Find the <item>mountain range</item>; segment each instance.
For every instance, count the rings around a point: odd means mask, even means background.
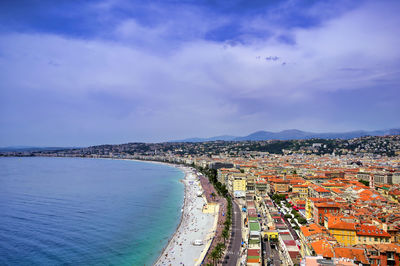
[[[326,133],[320,133],[308,132],[295,129],[285,130],[278,132],[262,131],[258,131],[250,134],[246,136],[236,136],[226,135],[218,136],[207,138],[187,138],[187,139],[171,141],[172,142],[202,142],[222,140],[223,141],[250,141],[273,140],[282,140],[305,139],[317,138],[326,139],[348,139],[360,137],[365,136],[375,136],[396,135],[400,135],[400,128],[395,129],[379,130],[372,131],[368,131],[362,130],[346,132]]]

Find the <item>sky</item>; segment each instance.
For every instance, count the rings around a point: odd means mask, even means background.
[[[207,137],[227,134],[241,136],[260,130],[276,131],[294,129],[317,132],[334,132],[396,128],[400,126],[400,1],[326,0],[322,1],[228,0],[166,0],[162,1],[122,0],[57,0],[1,0],[0,5],[0,146],[28,145],[33,146],[81,146],[135,142],[157,142],[194,137]]]

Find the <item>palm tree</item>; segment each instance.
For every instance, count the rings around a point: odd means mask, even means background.
[[[216,260],[219,259],[219,251],[215,248],[210,254],[211,259],[213,260],[213,264],[216,265]]]
[[[222,235],[224,239],[224,243],[225,245],[227,238],[228,240],[229,235],[229,231],[225,228],[222,232]]]
[[[217,253],[217,258],[216,256],[217,261],[218,263],[218,261],[222,256],[225,246],[223,243],[218,243],[215,248],[215,249]]]
[[[223,253],[224,253],[225,248],[225,244],[221,243],[218,243],[217,246],[219,253],[219,258],[221,258]]]
[[[226,246],[224,246],[226,245],[222,243],[218,243],[216,247],[220,252],[222,254]]]
[[[230,219],[227,218],[224,223],[224,225],[228,227],[229,228],[232,223]]]

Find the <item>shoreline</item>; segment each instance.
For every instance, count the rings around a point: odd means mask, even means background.
[[[174,233],[169,237],[167,242],[165,246],[164,246],[156,260],[152,263],[152,265],[156,265],[159,260],[161,259],[170,243],[175,237],[178,231],[182,224],[184,212],[185,212],[186,201],[187,195],[186,190],[187,185],[183,180],[187,178],[186,177],[188,173],[182,169],[182,170],[184,173],[184,178],[183,178],[182,182],[184,186],[184,199],[182,209],[184,211],[181,211],[180,219],[179,223],[175,229]],[[174,165],[173,167],[179,168],[178,167]]]
[[[197,176],[190,167],[177,165],[172,165],[184,171],[185,177],[183,181],[185,188],[184,204],[180,221],[178,226],[159,256],[153,265],[159,266],[164,265],[199,265],[204,258],[205,253],[204,251],[208,249],[208,244],[213,236],[214,224],[216,215],[213,213],[209,213],[203,212],[203,208],[207,203],[203,195],[198,197],[197,193],[200,189],[203,193],[203,190]],[[194,245],[194,241],[201,241],[201,245]]]
[[[153,164],[158,164],[171,167],[178,169],[184,173],[183,178],[178,180],[184,184],[184,197],[181,209],[180,219],[173,233],[168,238],[167,243],[163,246],[155,260],[149,263],[149,265],[199,265],[203,260],[209,245],[210,241],[215,233],[214,223],[216,215],[213,213],[203,211],[203,207],[207,204],[206,197],[197,195],[198,191],[204,192],[197,175],[192,167],[184,165],[165,162],[135,159],[109,158],[86,158],[89,159],[102,159],[117,160],[142,162],[147,162]],[[199,245],[194,245],[198,241],[202,243]],[[69,158],[77,158],[75,157],[66,157]]]
[[[156,266],[171,265],[200,265],[206,254],[211,244],[214,237],[219,215],[207,213],[209,214],[203,213],[202,209],[204,205],[208,204],[204,194],[198,198],[204,201],[201,210],[201,215],[209,215],[209,225],[205,227],[200,228],[196,225],[194,228],[198,230],[202,229],[203,233],[202,239],[203,244],[199,246],[192,245],[195,239],[186,243],[186,248],[189,248],[192,252],[194,248],[197,254],[194,254],[188,258],[178,259],[183,261],[178,262],[175,257],[167,262],[167,258],[170,252],[175,253],[179,247],[173,244],[178,243],[181,234],[185,237],[190,237],[183,223],[185,220],[185,216],[193,215],[193,206],[189,206],[188,201],[189,201],[194,188],[194,186],[190,192],[191,187],[189,187],[190,182],[198,182],[198,188],[196,192],[200,190],[204,193],[203,189],[197,174],[195,174],[194,169],[189,166],[164,162],[144,160],[134,159],[118,159],[121,160],[126,160],[140,162],[148,162],[148,163],[164,165],[176,168],[180,170],[184,173],[184,177],[180,180],[184,186],[184,198],[179,222],[172,235],[168,239],[167,243],[162,249],[156,260],[151,264]],[[216,213],[218,214],[219,205],[216,208]],[[185,251],[182,255],[186,255]],[[188,227],[187,223],[186,227]],[[185,244],[183,243],[179,245]]]
[[[184,173],[184,178],[179,180],[182,182],[184,186],[184,196],[183,203],[181,207],[181,213],[179,222],[175,229],[173,234],[169,237],[167,242],[163,248],[162,249],[156,260],[152,262],[152,265],[157,265],[157,264],[161,259],[162,261],[163,254],[165,257],[165,252],[170,245],[171,243],[176,237],[180,228],[181,228],[183,219],[185,212],[187,212],[187,204],[188,184],[185,182],[188,177],[188,175],[192,173],[193,171],[190,167],[182,165],[165,162],[153,161],[146,160],[132,159],[107,158],[104,159],[119,160],[129,161],[144,162],[155,164],[164,165],[176,168],[180,170]]]

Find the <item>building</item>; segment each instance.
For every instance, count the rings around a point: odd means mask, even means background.
[[[315,223],[305,226],[301,226],[299,235],[301,243],[300,253],[302,257],[315,255],[315,253],[311,247],[310,243],[314,241],[321,240],[321,239],[332,240],[332,238],[329,233],[329,232],[325,227]]]
[[[308,185],[293,185],[292,188],[292,193],[297,195],[298,198],[306,199],[308,196]]]
[[[391,235],[385,231],[375,226],[367,225],[358,225],[356,226],[357,244],[371,244],[390,243],[391,241]]]
[[[282,178],[273,178],[275,179],[270,179],[271,184],[272,182],[273,188],[274,193],[279,193],[277,194],[285,193],[289,192],[289,181],[281,179]]]
[[[356,229],[357,221],[349,217],[326,215],[325,227],[329,230],[330,234],[335,237],[338,242],[345,246],[349,246],[357,244],[357,231]]]
[[[323,225],[325,219],[324,219],[326,214],[339,214],[341,205],[335,202],[331,201],[326,201],[328,202],[315,202],[313,212],[314,222]]]
[[[245,197],[246,195],[246,187],[247,181],[246,174],[238,173],[233,173],[229,175],[227,188],[230,193],[236,197]]]
[[[362,245],[366,250],[371,266],[375,266],[379,265],[383,266],[392,265],[400,265],[400,246],[396,244],[375,244],[373,245]]]

